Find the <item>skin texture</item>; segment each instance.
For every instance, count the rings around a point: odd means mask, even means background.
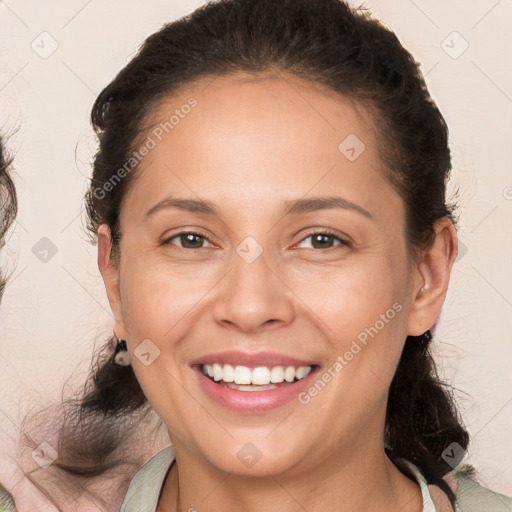
[[[110,234],[106,224],[99,228],[99,265],[115,319],[116,336],[126,339],[134,370],[151,405],[166,424],[178,459],[165,482],[158,510],[240,510],[251,511],[340,510],[421,511],[420,487],[400,472],[385,455],[383,434],[388,390],[407,335],[419,335],[435,324],[444,300],[457,247],[455,230],[447,217],[437,222],[435,243],[415,262],[406,251],[404,202],[384,176],[370,115],[350,100],[289,75],[258,79],[241,74],[190,84],[156,108],[148,125],[156,127],[192,96],[199,104],[149,152],[123,202],[120,217],[120,264],[117,269],[110,260]],[[227,348],[255,352],[267,350],[317,362],[324,371],[348,350],[358,334],[374,324],[396,302],[403,307],[307,406],[295,400],[268,413],[246,414],[232,412],[211,401],[197,383],[189,361]],[[348,209],[328,209],[283,217],[284,201],[321,196],[340,196],[366,209],[372,218]],[[163,209],[146,218],[145,213],[161,200],[169,196],[212,201],[220,209],[217,216]],[[365,143],[365,150],[352,162],[338,150],[339,144],[352,133]],[[261,255],[249,265],[235,249],[249,235],[264,249]],[[152,364],[145,366],[132,352],[147,338],[161,351]],[[236,454],[249,441],[263,454],[257,464],[248,469]],[[323,241],[309,235],[333,229],[349,246],[332,237]],[[172,236],[186,230],[202,235],[187,246],[187,239]]]

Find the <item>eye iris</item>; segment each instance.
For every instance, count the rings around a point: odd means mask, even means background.
[[[313,245],[316,249],[315,243],[320,240],[320,248],[324,247],[329,246],[329,241],[333,242],[332,241],[333,238],[332,235],[326,234],[321,234],[321,233],[312,236],[313,240]],[[323,243],[327,240],[327,244]]]
[[[192,248],[201,248],[203,243],[203,236],[191,233],[187,234],[183,234],[180,236],[181,242],[184,248],[185,247],[190,248],[190,245],[192,245],[191,249]],[[194,243],[194,239],[199,240],[195,245]]]

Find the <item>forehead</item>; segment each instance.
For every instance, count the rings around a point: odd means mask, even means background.
[[[382,163],[378,152],[373,122],[369,112],[359,104],[319,84],[314,84],[288,74],[273,74],[259,75],[239,73],[233,75],[204,79],[188,84],[156,106],[147,120],[144,135],[153,141],[152,148],[137,170],[137,184],[129,194],[138,190],[137,197],[146,203],[161,196],[164,188],[191,196],[210,196],[228,200],[235,194],[239,202],[264,204],[270,198],[288,194],[290,199],[312,192],[339,191],[366,195],[363,201],[368,204],[382,196],[383,191],[393,192],[382,171]]]
[[[304,80],[288,73],[238,73],[217,77],[206,77],[181,87],[177,92],[158,104],[147,120],[147,129],[163,127],[166,134],[173,134],[176,141],[180,134],[185,138],[190,138],[190,132],[178,127],[185,125],[197,132],[204,141],[215,138],[215,133],[230,134],[251,132],[254,137],[254,144],[269,140],[282,144],[288,141],[310,140],[317,145],[319,139],[327,138],[324,145],[336,143],[349,130],[356,132],[370,143],[374,136],[373,120],[367,109],[363,108],[362,103],[340,94],[321,84]],[[165,130],[165,125],[173,116],[172,128]],[[191,100],[197,104],[192,110],[186,106]],[[172,114],[180,114],[179,119]],[[184,116],[180,110],[186,111]]]

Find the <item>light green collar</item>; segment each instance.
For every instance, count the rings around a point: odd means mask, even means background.
[[[164,480],[175,456],[174,450],[172,446],[168,446],[157,453],[142,466],[132,479],[120,509],[119,512],[155,512]],[[404,458],[399,461],[407,467],[416,480],[420,487],[423,501],[423,512],[437,512],[432,499],[427,482],[418,468]]]

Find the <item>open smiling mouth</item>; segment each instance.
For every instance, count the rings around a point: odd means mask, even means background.
[[[292,385],[308,376],[312,372],[319,368],[318,365],[304,366],[297,367],[293,366],[265,366],[251,367],[240,365],[235,366],[228,364],[220,365],[222,364],[205,364],[199,365],[200,372],[211,381],[223,387],[239,391],[258,392],[271,390]]]

